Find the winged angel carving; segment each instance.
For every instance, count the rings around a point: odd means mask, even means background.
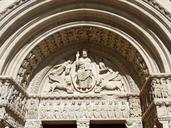
[[[87,93],[93,91],[96,93],[100,93],[104,90],[115,90],[120,92],[124,92],[124,83],[121,76],[118,72],[114,72],[111,68],[107,67],[103,61],[98,62],[88,57],[87,50],[82,50],[82,54],[81,57],[79,52],[77,52],[75,61],[68,60],[61,64],[54,66],[48,77],[49,77],[49,81],[50,85],[49,92],[54,92],[60,90],[65,91],[68,93],[72,93],[76,91],[76,92]]]

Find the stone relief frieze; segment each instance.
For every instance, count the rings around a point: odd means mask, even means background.
[[[17,85],[12,80],[5,78],[7,79],[3,78],[0,78],[0,105],[5,106],[14,112],[14,113],[19,114],[20,117],[23,118],[24,118],[25,114],[27,110],[26,109],[27,97],[25,93],[20,89],[22,88],[17,87]]]
[[[149,79],[146,83],[141,91],[141,101],[143,104],[142,109],[144,113],[152,103],[157,100],[158,102],[158,100],[162,100],[164,99],[169,100],[171,96],[171,89],[170,84],[171,86],[171,81],[170,76],[166,74],[167,75],[159,76],[154,76]],[[160,104],[159,109],[162,109],[163,105],[161,105]],[[162,114],[162,113],[163,112],[159,113]]]
[[[89,57],[87,51],[88,50],[83,50],[81,56],[79,52],[76,53],[76,59],[72,60],[67,60],[62,63],[59,64],[54,66],[50,72],[48,76],[49,82],[48,80],[47,86],[43,89],[49,93],[57,92],[61,92],[61,91],[65,92],[69,94],[73,94],[74,92],[81,93],[90,93],[88,92],[100,93],[104,91],[113,91],[119,93],[125,93],[126,87],[123,78],[118,71],[114,71],[112,68],[108,67],[105,63],[105,59],[103,57],[103,59],[96,57]],[[106,62],[111,63],[113,62],[111,62],[106,60]]]
[[[119,119],[128,118],[129,116],[129,103],[125,100],[77,100],[63,101],[59,101],[53,102],[55,101],[42,100],[40,103],[39,118],[42,119],[56,119],[60,120],[65,119],[89,119]]]

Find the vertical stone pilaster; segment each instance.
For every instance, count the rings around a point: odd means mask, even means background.
[[[39,101],[40,101],[38,97],[32,97],[28,100],[27,105],[27,109],[28,111],[26,117],[28,119],[38,119],[38,115],[39,105]]]
[[[88,120],[77,120],[77,128],[89,128],[90,126],[90,121]]]

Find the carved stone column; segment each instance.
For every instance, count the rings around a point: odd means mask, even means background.
[[[77,128],[89,128],[90,122],[89,120],[78,120],[77,123]]]

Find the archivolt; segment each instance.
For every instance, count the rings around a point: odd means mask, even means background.
[[[131,51],[135,52],[140,61],[138,69],[145,70],[143,69],[147,67],[150,74],[161,72],[167,72],[171,71],[171,66],[169,49],[170,43],[170,37],[171,37],[169,32],[170,28],[170,24],[166,19],[159,15],[151,16],[156,11],[152,9],[150,10],[152,14],[148,13],[149,9],[145,3],[142,4],[137,1],[132,2],[128,1],[117,0],[113,1],[108,0],[104,1],[100,1],[93,0],[84,2],[84,1],[76,2],[72,0],[68,1],[55,0],[57,1],[31,1],[24,4],[17,10],[15,10],[4,18],[1,23],[1,38],[2,46],[0,51],[1,57],[1,65],[0,70],[2,75],[9,75],[15,78],[20,74],[20,70],[24,63],[29,60],[28,57],[35,52],[40,45],[48,39],[55,38],[51,35],[57,32],[61,33],[60,30],[64,30],[68,28],[72,28],[75,26],[92,26],[100,28],[112,34],[116,33],[122,37],[124,41],[122,42],[127,42],[127,44],[131,44],[131,46],[124,44],[121,48],[131,47]],[[29,80],[24,78],[19,81],[22,83],[26,81],[28,85]],[[43,58],[37,58],[40,55],[36,55],[35,59],[36,57],[39,61]],[[149,74],[143,73],[146,78]],[[127,54],[123,54],[127,59]],[[32,69],[26,69],[29,70],[34,70],[33,66]],[[113,43],[106,45],[109,46]],[[115,45],[111,46],[115,48]],[[51,48],[49,51],[53,51]],[[21,14],[21,10],[23,11]]]

